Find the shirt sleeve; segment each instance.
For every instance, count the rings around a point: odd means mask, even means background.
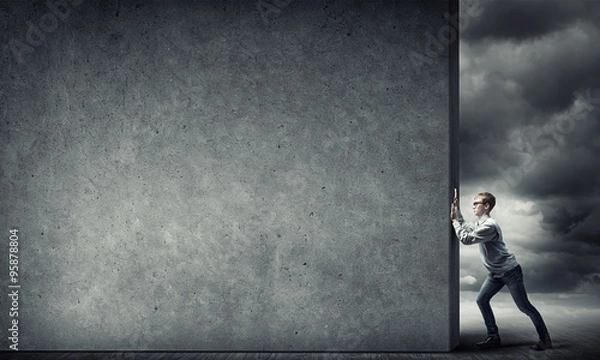
[[[456,234],[458,238],[463,244],[467,245],[471,245],[485,242],[493,240],[497,237],[497,231],[492,223],[486,222],[478,226],[472,223],[466,223],[460,217],[459,220],[453,222],[453,226]]]

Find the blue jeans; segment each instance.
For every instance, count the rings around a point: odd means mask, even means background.
[[[498,336],[498,329],[490,303],[491,298],[495,295],[506,285],[509,290],[511,295],[519,310],[529,316],[533,323],[540,338],[544,338],[548,336],[548,332],[545,324],[540,314],[534,306],[529,302],[523,280],[523,273],[520,265],[507,272],[501,278],[495,278],[489,273],[481,288],[477,298],[477,302],[483,317],[487,330],[488,336]]]

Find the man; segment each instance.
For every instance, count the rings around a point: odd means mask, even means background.
[[[466,223],[461,214],[456,188],[454,194],[454,200],[451,206],[451,220],[457,237],[463,244],[468,245],[478,244],[482,262],[487,269],[489,273],[480,290],[477,301],[487,329],[487,339],[475,345],[480,348],[492,348],[501,346],[501,342],[493,312],[490,305],[490,299],[506,285],[519,310],[530,317],[539,336],[539,342],[530,347],[535,350],[544,350],[552,347],[550,336],[541,315],[533,305],[529,302],[523,280],[522,270],[514,255],[508,251],[504,242],[501,229],[495,220],[489,216],[496,203],[495,197],[487,192],[480,193],[475,196],[473,204],[473,210],[478,219],[476,223]]]

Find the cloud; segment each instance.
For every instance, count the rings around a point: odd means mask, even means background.
[[[564,196],[582,196],[598,193],[600,176],[599,168],[590,165],[595,163],[600,155],[600,147],[597,134],[600,130],[599,118],[600,112],[594,108],[594,111],[583,115],[583,118],[564,125],[567,130],[560,130],[559,125],[550,127],[524,128],[519,136],[515,134],[514,143],[519,142],[523,161],[513,164],[521,169],[522,180],[516,190],[523,194],[527,194],[541,198]]]
[[[597,14],[598,4],[592,1],[583,2],[563,1],[536,1],[506,0],[500,1],[488,0],[481,2],[484,16],[473,18],[461,36],[470,41],[509,40],[518,42],[540,37],[549,33],[559,31],[578,21],[596,22],[598,18]]]
[[[519,263],[523,266],[524,280],[529,292],[533,292],[546,293],[561,292],[565,293],[575,291],[600,271],[600,259],[597,252],[579,253],[572,253],[570,247],[565,247],[566,251],[560,252],[537,251],[531,249],[535,249],[536,245],[533,245],[528,252],[516,253]]]
[[[469,285],[473,285],[477,283],[477,279],[474,277],[470,275],[468,275],[460,278],[460,285],[462,286]]]
[[[540,213],[539,209],[534,202],[530,201],[517,201],[514,207],[513,212],[515,214],[522,217],[534,216]]]
[[[546,207],[541,211],[544,216],[541,226],[544,228],[554,232],[568,233],[591,214],[591,209],[587,208],[588,207],[574,209],[570,211],[565,206],[557,205],[552,207]]]
[[[579,224],[569,235],[569,239],[572,242],[578,242],[584,245],[588,245],[595,248],[596,254],[600,255],[600,206],[596,205],[588,217]],[[587,252],[591,254],[591,251]]]
[[[578,284],[576,290],[575,288],[575,293],[580,294],[588,294],[598,296],[600,296],[600,273],[592,273],[594,274],[589,274],[583,277]]]

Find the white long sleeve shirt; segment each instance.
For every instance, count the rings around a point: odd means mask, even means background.
[[[503,240],[502,231],[500,227],[495,220],[488,215],[482,216],[477,222],[471,223],[466,223],[458,210],[457,215],[458,220],[453,221],[453,226],[456,234],[461,243],[468,245],[478,244],[481,259],[483,264],[494,277],[502,277],[508,271],[519,265],[514,254],[509,252]]]

